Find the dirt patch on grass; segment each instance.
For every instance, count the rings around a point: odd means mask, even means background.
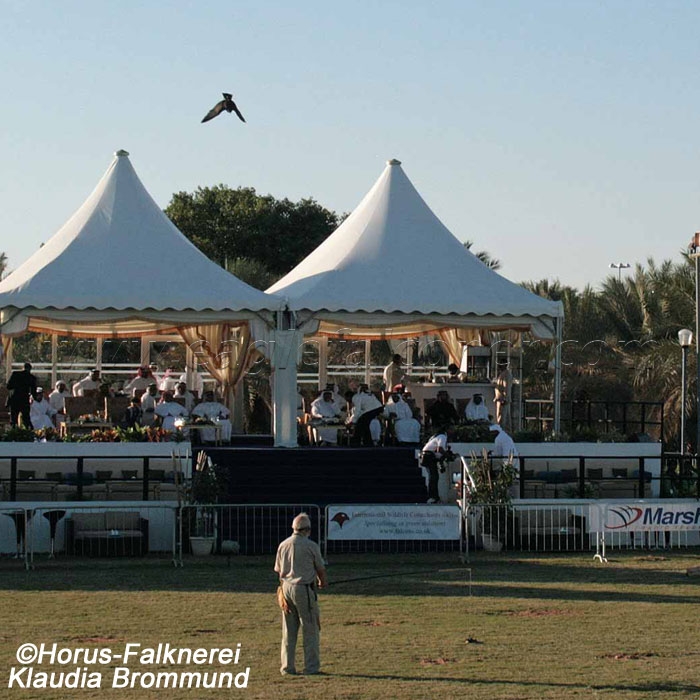
[[[527,609],[529,610],[515,611],[509,611],[504,614],[515,617],[532,618],[548,617],[559,616],[571,616],[575,614],[571,611],[558,609]]]
[[[424,658],[420,659],[420,665],[423,666],[444,665],[456,662],[455,658],[438,657],[433,659],[431,658]]]
[[[649,555],[645,556],[637,557],[635,561],[648,562],[656,562],[669,561],[668,557],[662,556]]]
[[[111,642],[124,641],[112,636],[79,636],[75,637],[71,637],[70,641],[81,643],[89,643],[96,644],[109,643]]]
[[[214,629],[194,629],[187,632],[189,633],[197,635],[204,634],[216,634],[220,632],[220,630]]]
[[[352,626],[357,625],[361,626],[374,627],[386,626],[388,623],[380,621],[372,620],[364,620],[360,621],[347,621],[342,624],[345,626]]]
[[[633,652],[631,653],[627,653],[607,654],[602,656],[601,658],[611,659],[618,661],[623,661],[636,660],[654,657],[658,656],[658,654],[651,652]]]

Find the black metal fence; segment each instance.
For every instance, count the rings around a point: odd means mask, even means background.
[[[604,434],[615,431],[629,437],[637,436],[642,440],[649,435],[653,440],[664,442],[664,406],[662,402],[648,402],[634,401],[630,402],[602,401],[561,401],[561,430],[572,435],[593,431]],[[554,418],[554,405],[552,399],[525,399],[524,404],[524,429],[547,433],[552,430]]]

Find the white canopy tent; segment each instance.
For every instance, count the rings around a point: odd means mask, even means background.
[[[462,344],[477,341],[481,333],[510,329],[532,333],[536,338],[555,341],[560,336],[564,310],[561,303],[547,300],[533,294],[488,268],[445,227],[430,209],[404,173],[399,161],[391,160],[375,184],[358,206],[333,234],[289,273],[266,291],[287,297],[289,309],[296,315],[295,327],[299,335],[342,336],[346,338],[389,339],[436,333],[443,339],[452,360],[459,362]],[[559,393],[560,375],[556,373],[555,400]]]
[[[250,326],[253,321],[264,326],[275,326],[275,312],[283,306],[281,299],[252,288],[207,258],[171,222],[147,192],[132,167],[126,151],[120,150],[91,195],[68,221],[45,245],[0,283],[0,331],[6,351],[11,337],[29,331],[84,337],[123,337],[178,333],[221,385],[229,401],[251,355]]]

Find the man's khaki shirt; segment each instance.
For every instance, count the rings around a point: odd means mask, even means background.
[[[274,569],[278,574],[280,579],[291,584],[313,584],[316,580],[317,570],[323,569],[323,559],[319,545],[304,535],[294,534],[279,544]]]

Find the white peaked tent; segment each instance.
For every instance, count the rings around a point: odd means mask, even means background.
[[[379,339],[408,337],[423,334],[439,334],[445,342],[452,359],[459,362],[461,345],[477,338],[480,332],[513,329],[523,332],[528,331],[540,339],[556,340],[561,331],[563,312],[561,303],[547,300],[533,294],[490,269],[458,241],[433,213],[404,173],[399,161],[391,160],[375,184],[359,205],[334,233],[289,273],[266,291],[287,296],[289,309],[296,315],[296,329],[306,335],[337,336],[342,328],[343,337]]]
[[[229,397],[244,372],[249,354],[250,322],[275,325],[275,312],[283,306],[280,298],[254,289],[209,260],[171,222],[147,192],[132,167],[126,151],[115,153],[115,158],[93,192],[69,220],[45,245],[0,283],[0,329],[5,347],[12,336],[28,331],[91,337],[124,337],[178,332],[215,378],[223,385]]]

